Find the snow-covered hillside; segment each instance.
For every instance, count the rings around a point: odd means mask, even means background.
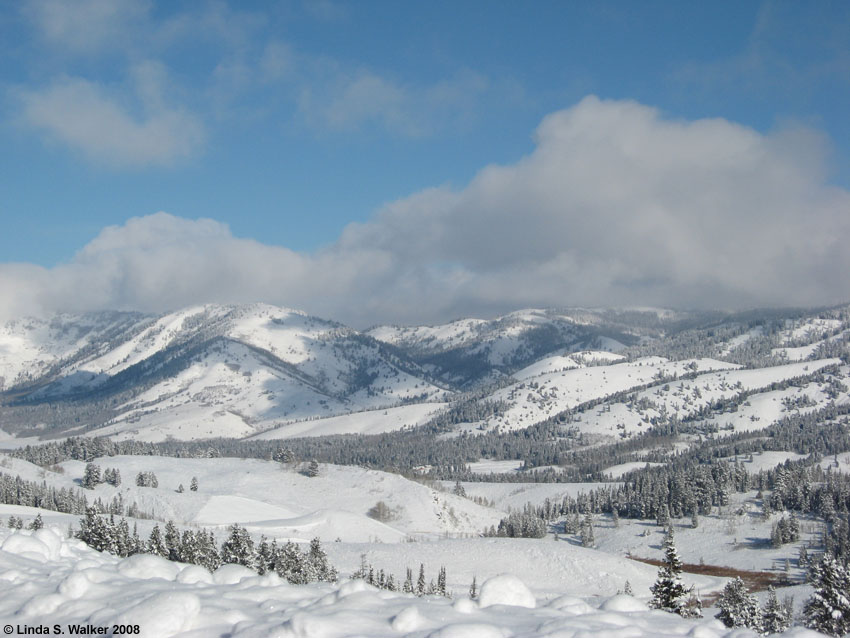
[[[389,407],[412,401],[430,401],[450,397],[452,393],[431,383],[416,364],[374,340],[337,324],[285,309],[259,304],[247,306],[205,306],[191,308],[156,318],[114,313],[79,317],[63,315],[48,323],[37,321],[9,323],[0,332],[0,365],[10,396],[41,404],[83,397],[112,397],[108,418],[99,434],[155,440],[171,437],[188,439],[215,436],[246,436],[287,423]],[[26,424],[30,428],[49,429],[56,426],[43,417],[40,423]]]

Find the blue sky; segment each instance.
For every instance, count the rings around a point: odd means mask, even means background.
[[[845,265],[850,149],[850,7],[844,2],[356,2],[185,2],[25,0],[0,7],[0,219],[0,293],[12,313],[114,307],[157,311],[204,301],[270,301],[365,324],[377,321],[441,320],[461,314],[491,314],[526,305],[625,304],[733,306],[829,303],[850,299],[850,289],[831,273]],[[210,276],[209,260],[238,253],[244,247],[247,257]],[[813,224],[832,228],[825,236],[800,237]],[[160,292],[176,276],[184,279],[173,295]],[[583,159],[595,170],[579,181]],[[641,145],[635,157],[626,141]]]

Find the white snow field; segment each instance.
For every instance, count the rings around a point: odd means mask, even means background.
[[[76,540],[68,540],[58,528],[45,528],[36,532],[0,530],[0,621],[18,633],[43,627],[50,633],[55,624],[67,635],[81,635],[72,625],[103,627],[112,634],[114,624],[128,628],[132,634],[152,638],[209,638],[217,636],[252,638],[420,637],[425,638],[539,638],[590,637],[601,638],[689,636],[704,638],[739,637],[755,634],[726,628],[714,618],[689,621],[661,611],[649,611],[641,600],[622,595],[593,599],[564,595],[548,601],[537,599],[522,580],[512,575],[501,575],[482,581],[478,602],[458,593],[453,600],[380,591],[361,581],[342,580],[339,584],[290,585],[273,574],[259,576],[240,566],[226,565],[212,574],[199,567],[170,562],[152,555],[137,555],[122,560],[95,551]],[[800,638],[821,635],[796,627],[784,635]]]
[[[303,465],[285,465],[271,461],[226,458],[204,459],[186,459],[140,456],[114,456],[94,460],[103,468],[117,468],[124,482],[117,488],[105,483],[85,492],[89,499],[100,497],[106,504],[119,492],[126,503],[136,502],[141,510],[151,512],[160,520],[173,519],[177,524],[227,527],[232,522],[244,523],[250,532],[300,542],[316,537],[329,542],[338,538],[352,542],[399,542],[408,536],[429,537],[476,535],[489,526],[498,523],[504,512],[481,506],[464,498],[432,489],[394,474],[350,466],[320,465],[319,476],[309,477],[302,474]],[[58,487],[74,487],[73,478],[82,478],[85,464],[76,460],[61,463],[64,473],[52,476],[37,467],[16,459],[8,459],[15,472],[30,480],[45,480]],[[379,501],[386,504],[391,513],[390,519],[382,523],[366,515]],[[155,472],[159,488],[135,486],[136,474],[147,471]],[[198,478],[199,491],[188,490],[192,477]],[[182,483],[185,492],[176,491]]]

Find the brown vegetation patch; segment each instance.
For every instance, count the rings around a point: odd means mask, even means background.
[[[789,586],[797,583],[793,582],[786,573],[743,570],[722,566],[699,564],[693,564],[683,563],[682,571],[686,573],[732,578],[740,577],[744,582],[750,592],[766,590],[771,584],[775,587]],[[629,556],[630,559],[659,567],[665,564],[663,560]],[[703,603],[710,606],[719,596],[721,592],[712,592],[703,596]]]

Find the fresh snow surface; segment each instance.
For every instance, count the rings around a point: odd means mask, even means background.
[[[634,470],[643,468],[647,466],[658,466],[663,464],[655,462],[646,463],[646,462],[636,461],[634,462],[628,462],[609,467],[602,470],[602,474],[608,474],[613,479],[619,479],[625,474]]]
[[[476,535],[486,528],[497,523],[504,513],[452,494],[435,490],[395,474],[349,466],[320,465],[319,477],[309,477],[302,474],[307,464],[285,465],[271,461],[226,458],[204,459],[186,459],[140,456],[114,456],[95,460],[103,469],[116,467],[121,473],[122,483],[117,489],[105,483],[86,493],[90,500],[99,497],[107,503],[119,492],[128,505],[135,501],[141,510],[151,512],[161,520],[173,519],[177,524],[227,527],[231,522],[244,522],[250,532],[282,539],[306,542],[316,536],[324,540],[400,542],[408,537],[421,538]],[[67,461],[61,464],[65,474],[54,474],[20,460],[8,459],[9,467],[0,471],[60,487],[77,487],[73,481],[82,477],[85,464],[78,461]],[[142,471],[153,471],[157,477],[160,488],[136,487],[135,476]],[[380,522],[369,517],[368,513],[381,500],[392,512],[391,520]],[[192,477],[198,478],[199,491],[188,490]],[[176,491],[181,483],[184,487],[183,494]]]
[[[243,568],[227,565],[212,575],[199,568],[141,554],[121,560],[64,537],[62,530],[44,529],[34,533],[0,530],[0,616],[5,622],[28,627],[60,625],[66,632],[70,623],[111,628],[112,624],[138,625],[140,636],[154,638],[228,636],[235,638],[319,638],[420,636],[424,638],[479,638],[592,636],[596,638],[690,636],[709,638],[742,636],[741,630],[728,630],[715,619],[688,621],[668,613],[648,610],[638,599],[626,600],[621,596],[590,600],[566,594],[550,601],[537,600],[517,576],[501,576],[481,581],[481,603],[472,601],[459,591],[454,600],[379,591],[358,580],[293,587],[274,575],[257,576]],[[801,638],[818,634],[797,628],[785,635]]]
[[[603,483],[538,483],[482,482],[460,482],[468,497],[481,497],[494,504],[497,509],[505,511],[512,509],[521,509],[529,502],[535,505],[542,504],[547,498],[554,502],[561,502],[566,495],[574,497],[581,492],[585,492],[609,484]],[[442,484],[446,490],[451,490],[456,482],[443,481]]]
[[[394,431],[422,424],[448,404],[444,403],[421,403],[383,409],[364,411],[346,415],[290,423],[267,431],[249,438],[264,440],[292,438],[306,436],[321,436],[339,434],[376,434]]]
[[[523,462],[518,460],[488,460],[484,459],[480,461],[469,463],[468,466],[470,471],[475,474],[504,473],[516,472],[523,466]]]

